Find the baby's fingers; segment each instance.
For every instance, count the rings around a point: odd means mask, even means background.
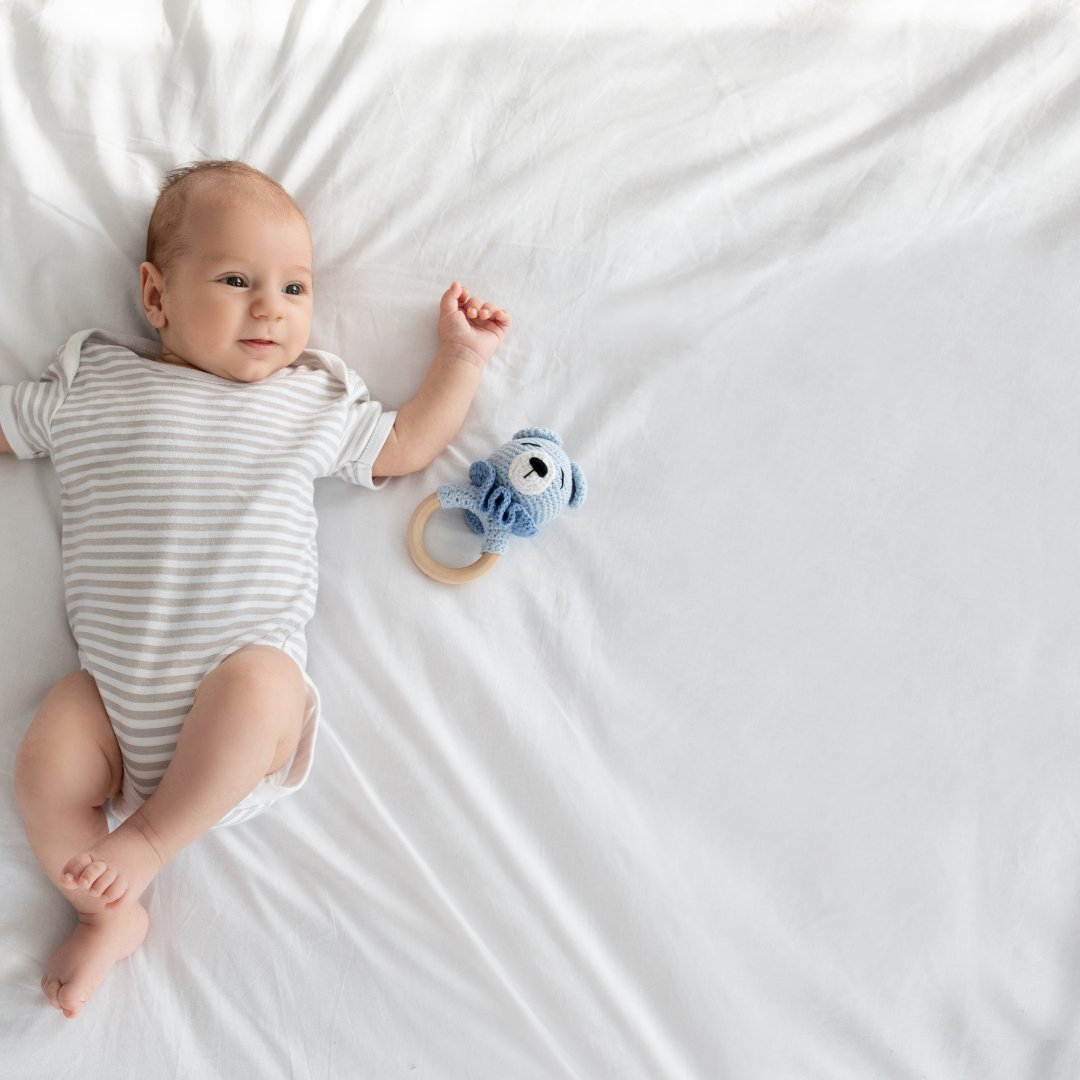
[[[443,295],[440,305],[441,313],[445,315],[461,312],[468,320],[475,322],[493,322],[502,330],[508,329],[512,320],[509,312],[498,308],[493,304],[484,302],[478,297],[472,297],[465,286],[455,281]]]
[[[477,322],[489,324],[484,328],[491,330],[493,324],[499,331],[504,331],[509,328],[511,321],[510,312],[495,308],[491,305],[480,305],[479,309],[473,317]]]
[[[468,295],[468,291],[459,283],[455,280],[443,295],[440,302],[441,314],[451,314],[459,310],[459,305],[467,299]]]
[[[469,299],[465,307],[465,314],[470,319],[485,319],[489,317],[490,309],[478,298],[474,297]]]

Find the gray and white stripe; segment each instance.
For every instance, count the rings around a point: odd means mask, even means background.
[[[0,424],[19,457],[51,455],[62,485],[63,555],[68,615],[84,667],[93,674],[109,713],[133,790],[143,798],[152,793],[168,764],[198,683],[221,659],[248,643],[280,646],[305,667],[305,626],[314,613],[317,582],[313,480],[331,474],[372,488],[371,466],[395,418],[369,399],[363,382],[336,357],[308,350],[295,364],[258,383],[233,383],[207,373],[158,362],[154,343],[89,330],[73,338],[40,382],[0,388]]]

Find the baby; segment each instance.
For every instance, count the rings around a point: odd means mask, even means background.
[[[139,897],[161,867],[210,827],[247,819],[299,787],[308,774],[318,718],[318,695],[305,673],[305,627],[314,612],[317,578],[313,480],[331,474],[370,488],[428,465],[458,432],[487,361],[511,325],[510,314],[474,298],[456,281],[440,299],[439,350],[417,394],[395,414],[369,399],[364,383],[334,355],[307,349],[313,302],[312,245],[305,217],[283,188],[239,161],[204,161],[170,172],[151,218],[141,278],[142,307],[161,344],[92,330],[73,336],[39,382],[0,387],[0,449],[23,458],[51,456],[61,481],[66,602],[81,666],[50,690],[19,747],[14,786],[30,846],[45,873],[79,913],[77,929],[50,957],[41,985],[50,1003],[69,1017],[77,1016],[114,963],[139,947],[149,922]],[[121,824],[110,833],[106,810]]]

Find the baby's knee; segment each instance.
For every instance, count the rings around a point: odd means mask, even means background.
[[[14,773],[14,790],[17,803],[24,809],[48,803],[97,806],[119,789],[122,773],[119,767],[114,768],[102,753],[91,746],[76,747],[41,737],[24,739],[16,755]]]
[[[58,784],[62,782],[64,752],[62,747],[55,744],[55,740],[30,730],[24,738],[17,751],[14,766],[14,787],[17,803],[24,805],[56,791]]]
[[[278,683],[294,687],[303,685],[303,675],[296,661],[281,649],[272,646],[254,645],[241,650],[237,657],[256,667],[261,677],[270,679]]]
[[[119,749],[92,680],[84,671],[67,677],[50,692],[27,731],[16,753],[13,778],[16,798],[21,807],[45,799],[72,798],[81,802],[89,799],[98,803],[119,788],[122,777],[122,767]]]
[[[298,665],[288,654],[273,646],[252,645],[242,648],[230,656],[210,675],[227,681],[229,690],[252,700],[264,699],[289,708],[294,706],[302,709],[305,698],[304,677]]]

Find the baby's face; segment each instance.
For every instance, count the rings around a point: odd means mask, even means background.
[[[299,215],[284,216],[256,205],[201,206],[184,224],[185,249],[173,261],[165,277],[150,263],[143,263],[143,304],[148,320],[160,331],[163,361],[197,368],[233,381],[250,382],[261,380],[292,363],[304,349],[309,338],[312,309],[312,248],[307,226]]]

